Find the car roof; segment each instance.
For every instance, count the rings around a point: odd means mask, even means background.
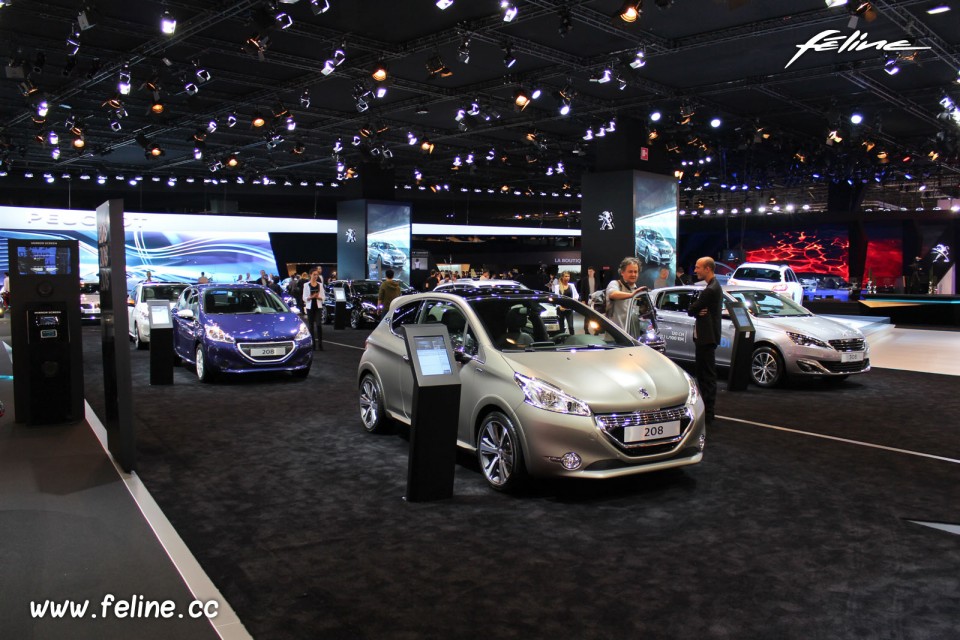
[[[447,288],[459,285],[470,285],[478,288],[503,287],[514,287],[524,289],[529,288],[521,283],[513,280],[498,279],[461,278],[454,282],[437,284],[437,288]]]
[[[137,284],[147,287],[160,286],[182,285],[185,286],[190,286],[191,283],[186,282],[174,281],[167,282],[165,281],[152,281],[150,282],[142,282]]]
[[[738,269],[746,267],[753,268],[769,268],[779,270],[783,270],[791,267],[787,264],[765,263],[761,263],[747,262],[741,264],[737,266],[737,270]]]
[[[251,289],[255,288],[260,289],[268,289],[265,286],[250,282],[243,282],[239,283],[236,282],[232,283],[201,283],[193,285],[197,287],[199,290],[216,289]]]

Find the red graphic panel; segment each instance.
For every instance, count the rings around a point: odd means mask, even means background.
[[[899,279],[903,272],[903,257],[902,240],[898,238],[877,238],[868,240],[865,268],[865,273],[872,276],[873,280],[877,282],[886,279]]]
[[[747,248],[745,256],[747,262],[774,263],[786,263],[797,272],[812,272],[836,275],[844,278],[848,278],[848,260],[849,240],[844,233],[834,230],[788,231],[769,233],[753,249]]]

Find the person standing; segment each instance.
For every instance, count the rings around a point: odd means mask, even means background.
[[[682,286],[691,284],[689,276],[687,275],[683,266],[679,265],[677,267],[675,281],[675,286]]]
[[[654,288],[657,289],[662,288],[668,286],[669,282],[669,268],[665,266],[661,266],[659,269],[659,274],[654,283]]]
[[[0,292],[0,295],[2,295],[2,304],[1,302],[3,308],[9,308],[10,292],[10,279],[9,272],[5,271],[3,281],[2,288],[2,292]]]
[[[322,339],[322,309],[325,298],[323,286],[320,280],[320,271],[318,267],[311,271],[309,281],[303,285],[302,299],[307,316],[307,325],[313,338],[313,347],[315,351],[323,350]]]
[[[386,279],[382,281],[378,293],[378,310],[382,317],[389,309],[390,305],[393,300],[401,295],[401,288],[399,282],[394,279],[394,269],[387,269],[385,272]]]
[[[581,301],[589,305],[590,296],[596,292],[600,287],[601,283],[596,273],[596,269],[592,266],[588,266],[585,274],[579,281],[578,289]]]
[[[209,279],[206,277],[205,272],[201,272],[201,273],[197,281],[199,285],[200,284],[205,284],[209,282]]]
[[[619,268],[619,278],[610,282],[606,288],[606,314],[608,318],[622,328],[626,327],[630,304],[637,295],[648,290],[646,286],[637,287],[636,283],[640,272],[640,262],[637,258],[627,256],[621,262]]]
[[[721,336],[721,314],[723,294],[715,275],[715,261],[710,257],[703,257],[696,261],[694,272],[699,279],[706,282],[706,286],[695,301],[689,307],[687,314],[695,318],[694,334],[696,379],[705,405],[706,424],[712,424],[715,419],[715,405],[717,389],[717,379],[715,355]]]
[[[571,272],[565,271],[560,274],[560,279],[555,281],[552,291],[555,294],[575,299],[579,298],[576,286],[570,282],[571,278]],[[566,323],[570,335],[574,335],[575,331],[573,325],[573,309],[560,306],[559,305],[557,310],[560,333],[564,332]]]

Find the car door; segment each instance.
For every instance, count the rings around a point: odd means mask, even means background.
[[[130,300],[132,300],[132,305],[128,303],[128,333],[130,336],[134,336],[134,321],[137,314],[139,305],[141,301],[142,291],[142,284],[138,284],[130,295]]]
[[[683,360],[694,360],[693,334],[695,319],[687,314],[687,310],[700,291],[690,288],[679,288],[662,291],[656,300],[657,316],[661,334],[665,342],[667,357]]]
[[[393,312],[390,322],[391,335],[388,340],[376,342],[373,347],[382,350],[383,366],[380,373],[386,407],[388,411],[401,415],[408,419],[410,415],[404,410],[405,398],[412,397],[413,381],[413,373],[403,334],[403,326],[418,323],[421,301],[414,301],[397,307]],[[376,331],[371,335],[377,335]]]
[[[176,328],[174,335],[174,347],[179,356],[193,363],[195,357],[194,346],[201,339],[201,330],[199,294],[198,290],[192,287],[184,291],[178,304],[178,312],[185,309],[193,312],[193,318],[182,318],[177,313]]]

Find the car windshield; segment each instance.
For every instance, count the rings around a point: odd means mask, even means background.
[[[728,292],[734,299],[744,304],[753,316],[762,318],[779,317],[811,316],[811,313],[788,298],[770,291],[751,290],[747,291],[734,291]]]
[[[204,292],[204,311],[208,314],[235,314],[258,313],[287,313],[290,309],[272,292],[264,289],[251,287],[247,289],[212,289]]]
[[[603,349],[636,346],[634,342],[620,331],[607,319],[580,303],[568,303],[569,307],[562,307],[546,298],[535,299],[511,296],[478,299],[470,302],[496,348],[502,351],[551,350],[562,350],[590,348]],[[574,330],[571,336],[570,327]]]
[[[165,300],[171,302],[176,302],[180,295],[187,285],[184,284],[180,285],[168,285],[145,287],[143,289],[143,300]]]
[[[738,269],[733,276],[734,279],[748,280],[762,282],[781,282],[781,278],[780,271],[775,269],[765,268],[746,267]]]
[[[353,293],[359,295],[364,295],[377,294],[379,291],[379,283],[375,282],[354,282],[352,285]]]

